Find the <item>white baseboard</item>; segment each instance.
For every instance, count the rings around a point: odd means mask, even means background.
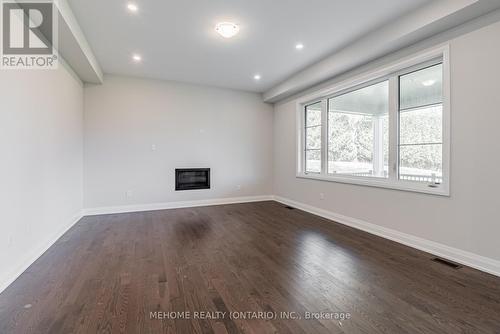
[[[55,233],[53,234],[51,238],[48,238],[46,242],[40,246],[30,251],[19,263],[16,267],[12,269],[6,274],[2,276],[0,283],[0,293],[4,290],[11,284],[25,271],[41,256],[61,237],[83,217],[82,211],[72,217],[69,221],[69,224],[65,226]]]
[[[315,207],[279,196],[274,196],[275,201],[285,204],[322,217],[342,224],[376,235],[437,256],[468,266],[493,275],[500,276],[500,261],[490,258],[428,240],[374,224],[358,219],[346,216]]]
[[[105,207],[84,209],[82,213],[86,216],[109,214],[124,213],[135,212],[152,211],[170,209],[194,207],[230,204],[253,202],[273,200],[273,195],[264,195],[262,196],[252,196],[242,197],[224,198],[200,200],[188,201],[183,201],[160,203],[146,204],[123,206]]]

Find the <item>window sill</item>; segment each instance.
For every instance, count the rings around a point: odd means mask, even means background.
[[[359,177],[332,175],[328,175],[309,173],[308,174],[300,173],[295,176],[298,178],[309,179],[332,182],[365,186],[389,189],[402,191],[422,193],[443,196],[450,196],[449,189],[442,184],[437,186],[436,188],[429,187],[428,183],[423,183],[407,181],[396,181],[387,179],[383,179],[363,177]]]

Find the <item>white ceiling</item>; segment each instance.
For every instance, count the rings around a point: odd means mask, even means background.
[[[352,42],[361,36],[424,4],[430,0],[219,0],[136,0],[140,12],[132,14],[126,10],[127,0],[68,0],[104,72],[108,73],[179,81],[259,92],[263,92],[300,70]],[[218,21],[233,21],[241,26],[240,34],[228,41],[215,33],[214,26]],[[144,61],[140,64],[135,64],[130,60],[133,53],[140,53]],[[294,49],[297,42],[303,43],[305,47],[301,52]],[[253,76],[258,73],[263,77],[260,81],[254,81]]]

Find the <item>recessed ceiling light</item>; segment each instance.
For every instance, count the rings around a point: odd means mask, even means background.
[[[142,61],[142,59],[141,55],[138,54],[135,54],[132,56],[132,60],[133,58],[134,62],[138,62],[137,63]]]
[[[221,22],[216,25],[215,29],[217,33],[218,33],[225,38],[230,38],[236,35],[239,31],[239,27],[237,24],[230,22]]]
[[[261,79],[261,75],[257,74],[255,75],[254,76],[255,81],[256,80],[260,80]]]
[[[127,5],[127,9],[131,12],[137,12],[138,10],[138,6],[134,3],[128,3]]]
[[[298,50],[302,50],[304,47],[305,46],[301,43],[297,43],[299,44],[296,44],[295,48]]]
[[[430,86],[434,85],[436,81],[431,79],[432,80],[426,80],[421,83],[425,86]]]

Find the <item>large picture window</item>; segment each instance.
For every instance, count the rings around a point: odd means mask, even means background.
[[[363,78],[340,84],[318,98],[316,93],[313,102],[299,103],[300,123],[300,154],[298,158],[298,176],[340,182],[399,189],[445,195],[449,195],[449,93],[447,49],[441,49],[421,57],[416,57],[377,71],[374,75],[366,74]]]

